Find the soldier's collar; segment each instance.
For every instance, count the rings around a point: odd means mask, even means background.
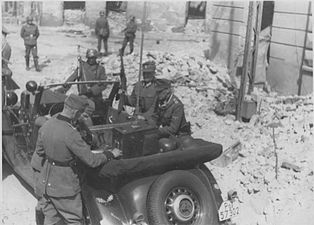
[[[60,114],[59,115],[58,114],[56,118],[63,121],[67,122],[71,124],[72,122],[72,120],[71,119]]]

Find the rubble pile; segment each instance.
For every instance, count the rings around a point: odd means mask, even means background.
[[[207,60],[203,57],[193,57],[186,55],[179,55],[166,52],[167,53],[155,52],[144,52],[143,57],[143,63],[147,60],[153,60],[156,62],[157,70],[157,78],[162,79],[160,78],[170,79],[172,82],[174,87],[175,93],[182,101],[186,106],[186,112],[187,116],[196,116],[200,113],[203,114],[212,110],[215,105],[218,101],[224,101],[228,96],[233,97],[233,87],[230,80],[227,69],[223,67],[217,67],[209,60]],[[132,84],[136,83],[138,79],[140,57],[136,54],[134,55],[128,55],[124,57],[124,65],[130,92],[132,89]],[[105,65],[107,73],[116,73],[120,71],[120,59],[116,56],[111,56],[107,58],[102,58],[102,61]]]
[[[276,219],[281,218],[286,214],[293,214],[293,210],[299,209],[302,210],[309,206],[300,203],[305,200],[298,196],[302,196],[313,199],[314,185],[313,166],[313,153],[312,149],[314,142],[313,135],[314,131],[313,126],[313,101],[312,96],[300,97],[280,97],[267,97],[263,99],[260,112],[251,119],[250,123],[245,124],[234,121],[232,117],[228,119],[224,119],[225,124],[219,124],[220,130],[227,130],[225,135],[229,140],[229,144],[239,139],[242,144],[242,148],[239,154],[239,158],[228,166],[224,168],[218,168],[214,166],[210,166],[224,193],[231,189],[237,189],[243,210],[251,213],[250,215],[246,214],[239,218],[242,225],[249,224],[277,224]],[[210,129],[205,127],[202,131],[209,137],[214,134]],[[293,209],[285,207],[288,202],[297,206]],[[278,174],[276,174],[276,159],[275,150],[278,156]],[[206,121],[209,127],[214,127],[215,121]],[[217,134],[216,141],[220,139],[220,143],[224,142],[225,137],[221,137]],[[277,124],[273,129],[273,124]]]
[[[117,34],[121,32],[126,26],[127,20],[126,13],[125,13],[110,11],[110,12],[108,16],[108,21],[110,29],[113,34]]]

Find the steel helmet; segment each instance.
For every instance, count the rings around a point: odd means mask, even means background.
[[[98,54],[97,50],[93,49],[88,49],[86,53],[86,58],[91,58],[95,57],[96,58]]]
[[[101,15],[105,15],[105,10],[100,10],[99,14]]]
[[[156,66],[154,61],[148,61],[144,63],[143,64],[143,73],[154,73],[156,69]]]
[[[33,18],[31,16],[27,16],[26,19],[27,23],[29,21],[33,21]]]

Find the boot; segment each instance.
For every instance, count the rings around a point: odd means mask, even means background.
[[[37,210],[35,211],[36,225],[44,225],[44,215],[42,211],[41,210]]]
[[[39,72],[41,71],[38,64],[38,59],[36,59],[38,58],[34,59],[34,63],[36,71]]]
[[[30,70],[29,63],[29,59],[30,61],[29,57],[25,57],[26,65],[26,70],[29,71]]]

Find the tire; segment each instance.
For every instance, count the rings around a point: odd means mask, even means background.
[[[211,192],[197,176],[187,171],[176,170],[165,173],[155,180],[149,191],[147,201],[147,210],[148,220],[150,225],[208,225],[217,224],[217,210]]]

